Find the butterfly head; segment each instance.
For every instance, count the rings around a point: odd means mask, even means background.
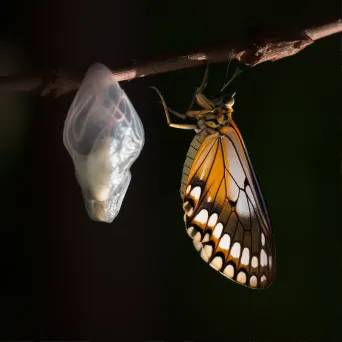
[[[235,94],[236,93],[231,93],[233,94],[227,94],[219,98],[215,101],[214,102],[216,106],[215,110],[217,123],[222,126],[227,125],[228,125],[232,114],[234,110],[232,108],[235,102],[234,98]]]

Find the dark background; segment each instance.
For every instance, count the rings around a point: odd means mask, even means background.
[[[71,160],[62,142],[64,119],[75,93],[55,99],[22,94],[1,95],[0,144],[1,161],[0,308],[0,339],[82,340],[163,340],[170,338],[185,340],[293,338],[305,340],[317,339],[326,340],[341,334],[342,301],[340,156],[342,43],[339,34],[319,41],[296,56],[245,70],[228,89],[237,92],[234,118],[241,130],[270,211],[277,245],[278,271],[274,284],[266,291],[252,291],[237,285],[215,272],[200,259],[185,231],[179,191],[181,172],[186,153],[194,133],[168,128],[156,94],[147,87],[155,85],[162,91],[171,107],[181,111],[187,108],[194,90],[201,83],[204,67],[195,68],[121,83],[143,121],[146,137],[145,147],[132,168],[132,180],[119,215],[111,225],[92,222],[87,216]],[[340,3],[314,6],[311,1],[262,2],[222,1],[174,1],[170,2],[136,1],[45,1],[29,2],[17,0],[1,4],[0,21],[2,30],[0,50],[0,70],[2,75],[32,71],[47,65],[86,68],[96,61],[113,68],[165,54],[195,49],[204,45],[236,39],[254,25],[284,25],[309,24],[336,18],[341,14]],[[215,95],[222,85],[227,64],[223,63],[210,67],[208,95]]]

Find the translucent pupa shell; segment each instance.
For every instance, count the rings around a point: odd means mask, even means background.
[[[97,63],[90,67],[85,76],[69,110],[65,121],[63,135],[63,142],[73,161],[75,167],[76,177],[81,188],[87,211],[91,219],[104,222],[111,223],[119,212],[131,179],[130,168],[139,155],[144,145],[144,130],[140,119],[132,104],[110,70],[104,65]]]

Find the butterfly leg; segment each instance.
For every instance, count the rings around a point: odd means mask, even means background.
[[[196,102],[203,108],[207,110],[208,112],[212,111],[215,107],[215,103],[211,101],[202,93],[198,92],[195,97],[196,98]]]
[[[188,112],[191,112],[191,109],[194,103],[195,102],[204,109],[208,110],[208,112],[209,112],[215,108],[215,103],[209,100],[203,93],[204,90],[207,84],[208,74],[208,65],[210,64],[207,64],[205,75],[201,85],[196,91],[193,98],[191,106],[189,108]]]
[[[175,124],[171,122],[170,117],[170,113],[182,118],[186,118],[187,117],[183,114],[178,113],[172,110],[169,110],[164,99],[162,95],[158,89],[154,87],[150,87],[156,91],[161,99],[164,108],[165,116],[166,114],[167,124],[171,127],[181,129],[195,130],[197,129],[197,125],[191,124]]]
[[[207,63],[205,69],[204,76],[201,85],[196,90],[193,96],[192,95],[192,99],[187,111],[189,112],[194,105],[196,100],[197,96],[198,93],[202,93],[207,85],[208,83],[209,64],[210,63]]]
[[[197,95],[198,93],[202,93],[207,85],[208,81],[208,77],[209,63],[206,63],[206,68],[204,76],[201,84],[199,88],[197,88],[195,93],[194,94],[191,102],[188,108],[188,112],[191,110],[197,100]]]
[[[169,112],[170,113],[182,119],[186,119],[188,117],[184,114],[182,114],[175,111],[168,107],[167,108]]]
[[[203,109],[199,110],[191,110],[187,112],[186,111],[186,116],[191,117],[196,117],[208,114],[212,112],[212,109]]]

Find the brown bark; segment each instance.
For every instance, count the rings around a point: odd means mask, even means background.
[[[228,45],[224,47],[208,49],[205,51],[177,57],[146,62],[132,67],[119,70],[113,70],[113,72],[119,82],[133,79],[197,66],[206,62],[211,63],[223,62],[231,58],[235,59],[244,64],[252,67],[267,61],[274,61],[297,54],[315,41],[336,33],[342,32],[342,20],[340,19],[330,23],[302,30],[287,32],[285,31],[270,35],[266,33],[238,47]],[[56,71],[43,71],[35,75],[21,76],[10,76],[0,77],[0,91],[38,91],[42,96],[49,95],[59,96],[79,88],[82,78],[61,68]]]

